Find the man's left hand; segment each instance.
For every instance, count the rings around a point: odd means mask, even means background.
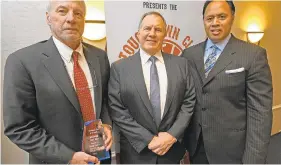
[[[111,147],[113,142],[112,137],[112,129],[109,125],[105,124],[103,124],[105,136],[106,136],[105,143],[107,152]]]
[[[157,137],[153,138],[153,140],[149,143],[148,148],[158,155],[162,156],[163,155],[167,153],[173,144],[177,141],[176,138],[169,134],[170,133],[164,132],[160,132]]]

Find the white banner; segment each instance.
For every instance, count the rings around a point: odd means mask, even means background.
[[[166,20],[167,24],[167,35],[163,44],[163,51],[170,54],[179,55],[185,48],[198,43],[205,39],[205,34],[203,24],[202,13],[204,1],[105,1],[105,7],[107,42],[107,50],[110,62],[113,62],[120,58],[125,58],[136,53],[139,48],[138,41],[135,34],[138,30],[138,25],[141,17],[145,12],[152,11],[156,11],[162,14]]]

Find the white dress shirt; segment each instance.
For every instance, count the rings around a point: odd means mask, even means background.
[[[161,50],[154,55],[158,60],[156,61],[156,65],[159,79],[160,91],[161,112],[161,119],[162,119],[164,111],[166,101],[167,89],[168,82],[167,81],[167,76],[166,69],[163,57],[161,53]],[[143,72],[145,84],[147,89],[148,95],[150,98],[150,69],[152,62],[148,59],[152,56],[149,55],[144,51],[140,48],[140,54]]]
[[[72,49],[54,37],[53,38],[54,42],[58,50],[65,65],[65,67],[72,82],[74,88],[75,88],[74,75],[73,67],[74,65],[72,57],[73,49]],[[84,73],[86,77],[90,91],[93,103],[94,108],[95,110],[94,92],[94,88],[91,74],[89,68],[88,64],[84,55],[83,50],[82,43],[80,43],[80,44],[76,50],[75,51],[79,52],[80,56],[78,56],[78,62]]]

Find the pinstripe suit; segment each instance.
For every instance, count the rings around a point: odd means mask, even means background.
[[[183,52],[183,57],[187,58],[190,65],[196,88],[196,92],[197,102],[193,118],[185,134],[185,144],[192,157],[195,153],[199,136],[202,131],[205,152],[209,163],[252,163],[265,163],[272,124],[272,83],[270,69],[267,61],[266,50],[260,47],[247,43],[236,38],[232,35],[230,39],[207,78],[205,78],[204,71],[204,63],[203,58],[206,41],[198,44],[187,49]]]

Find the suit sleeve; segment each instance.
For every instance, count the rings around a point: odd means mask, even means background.
[[[36,92],[34,84],[30,75],[23,64],[18,57],[14,53],[8,57],[5,67],[4,74],[3,113],[4,125],[4,132],[7,137],[20,148],[28,152],[33,155],[39,159],[44,161],[47,163],[68,163],[71,159],[74,153],[72,149],[68,147],[58,140],[53,136],[47,133],[47,131],[40,126],[40,122],[38,119],[38,109],[36,101]]]
[[[253,62],[249,70],[246,84],[247,88],[246,90],[247,96],[247,123],[246,144],[244,153],[243,158],[243,163],[250,164],[264,164],[266,159],[267,153],[270,137],[272,125],[272,81],[270,69],[267,61],[266,52],[264,49],[259,49]]]
[[[186,85],[184,99],[183,99],[181,107],[176,120],[173,125],[167,132],[173,136],[178,140],[182,138],[185,130],[189,124],[193,113],[196,100],[195,95],[195,89],[193,79],[190,72],[189,66],[186,59],[182,59],[186,61],[185,66],[185,75]]]
[[[138,153],[139,153],[149,144],[152,139],[154,135],[149,131],[135,121],[135,120],[131,115],[129,111],[124,105],[121,98],[120,91],[120,79],[119,74],[114,64],[112,64],[111,69],[109,84],[109,101],[110,111],[112,119],[116,124],[119,128],[122,133],[127,139]]]
[[[113,126],[112,125],[112,121],[109,114],[108,99],[108,83],[110,75],[110,67],[108,57],[105,53],[104,58],[104,67],[105,65],[104,69],[103,73],[104,73],[103,92],[103,100],[102,105],[101,118],[103,123],[106,124]]]

